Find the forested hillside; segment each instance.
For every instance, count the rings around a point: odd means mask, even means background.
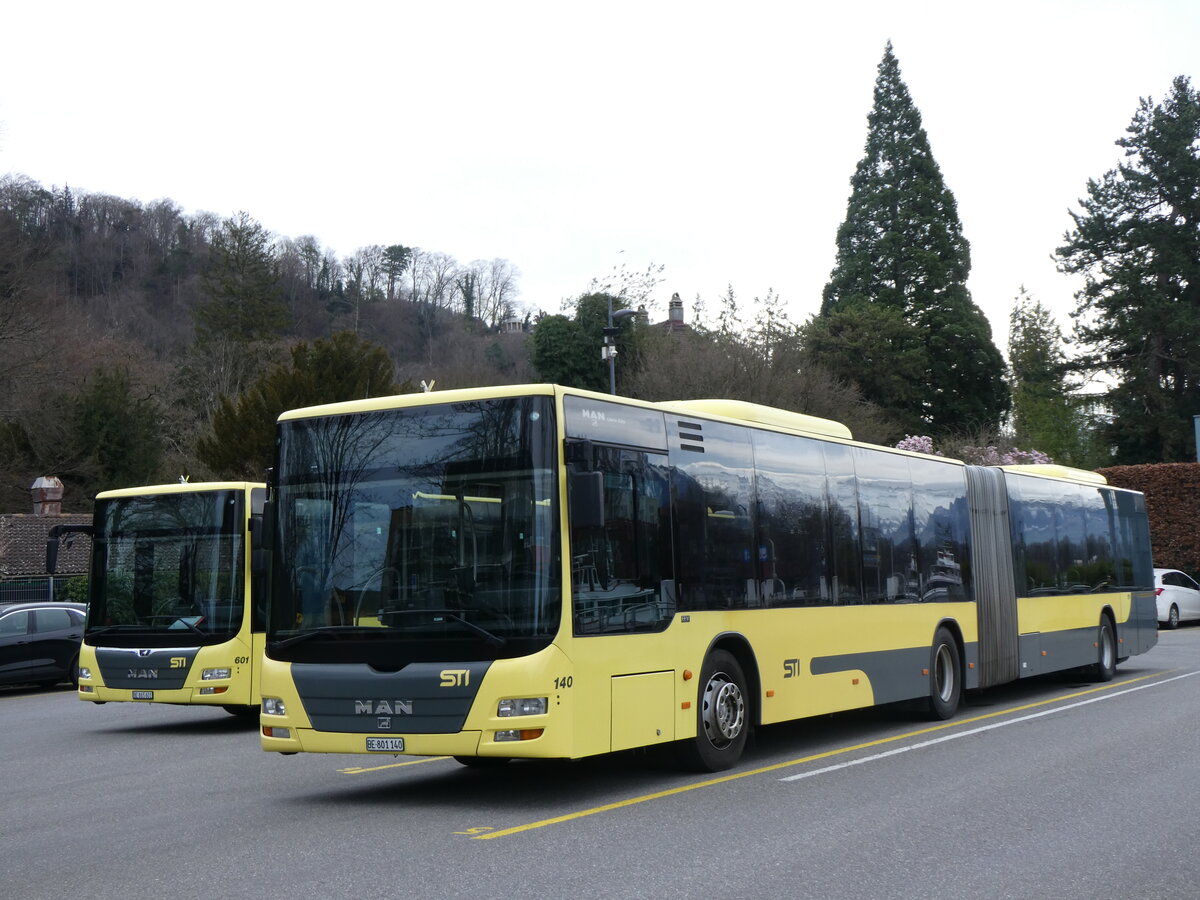
[[[395,369],[389,384],[403,390],[435,378],[439,388],[530,379],[524,334],[502,334],[497,326],[515,313],[516,271],[503,259],[462,264],[446,254],[396,244],[367,247],[341,259],[310,235],[294,239],[270,235],[245,212],[225,219],[210,213],[186,214],[169,199],[150,203],[43,186],[21,176],[0,178],[0,509],[23,510],[28,503],[28,485],[39,474],[57,474],[68,485],[68,508],[82,508],[97,489],[187,476],[195,480],[219,475],[195,451],[223,397],[235,398],[274,367],[289,361],[295,343],[319,341],[347,331],[363,347],[384,347]]]

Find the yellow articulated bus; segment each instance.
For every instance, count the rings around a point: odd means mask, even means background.
[[[689,768],[716,771],[737,763],[751,727],[884,703],[917,700],[937,718],[953,717],[963,692],[1055,670],[1086,667],[1099,679],[1112,679],[1118,661],[1154,646],[1157,620],[1143,496],[1107,486],[1096,474],[1057,467],[984,467],[859,443],[838,423],[736,401],[638,402],[546,384],[427,393],[314,407],[283,413],[264,523],[270,561],[268,631],[262,681],[261,745],[266,751],[446,755],[473,766],[521,758],[575,758],[672,742]]]
[[[265,635],[265,607],[253,603],[252,549],[258,538],[266,485],[241,482],[164,484],[98,493],[92,526],[59,526],[51,531],[47,563],[52,567],[62,532],[84,531],[92,535],[88,614],[79,658],[78,697],[90,702],[131,701],[219,706],[236,715],[257,715],[260,702],[259,680]]]

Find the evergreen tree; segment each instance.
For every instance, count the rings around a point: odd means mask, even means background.
[[[285,329],[290,321],[268,232],[244,211],[224,221],[222,228],[213,233],[211,245],[211,264],[203,276],[202,285],[206,298],[195,311],[198,336],[203,341],[222,338],[242,342],[262,340]]]
[[[383,249],[383,272],[386,282],[386,298],[390,301],[396,299],[397,287],[400,278],[408,268],[412,255],[412,249],[401,245],[389,245]]]
[[[1073,386],[1067,379],[1068,364],[1064,351],[1063,335],[1049,310],[1022,287],[1014,302],[1010,317],[1009,356],[1013,388],[1012,437],[1015,446],[1036,448],[1061,463],[1086,468],[1103,465],[1107,460],[1098,454],[1095,431]]]
[[[837,261],[825,290],[814,333],[825,338],[812,346],[823,366],[858,383],[866,399],[876,402],[907,429],[944,434],[997,424],[1010,403],[1002,358],[991,337],[990,326],[965,287],[971,261],[953,195],[945,185],[889,41],[878,70],[864,156],[853,175],[846,217],[837,234]],[[888,367],[886,359],[865,367],[846,350],[874,346],[873,356],[895,354],[900,365]]]
[[[98,370],[70,405],[70,439],[80,455],[75,473],[91,491],[127,487],[152,482],[162,456],[163,442],[159,428],[160,410],[152,398],[136,396],[128,370],[118,368]]]
[[[1076,296],[1076,339],[1090,350],[1079,362],[1082,369],[1107,373],[1117,381],[1106,398],[1113,417],[1106,436],[1116,449],[1115,462],[1128,464],[1195,460],[1192,416],[1200,412],[1200,95],[1183,76],[1176,78],[1166,99],[1161,105],[1143,97],[1124,138],[1117,140],[1127,160],[1098,180],[1089,180],[1081,213],[1072,213],[1074,225],[1058,252],[1061,271],[1084,275],[1084,287]]]
[[[564,315],[552,315],[541,318],[534,330],[531,340],[531,359],[540,379],[548,382],[600,391],[606,389],[606,377],[600,367],[600,343],[590,339],[576,320]]]
[[[221,477],[260,478],[273,461],[276,419],[283,411],[306,406],[411,392],[412,384],[395,384],[393,363],[384,349],[349,332],[339,332],[328,339],[297,343],[292,349],[290,365],[278,365],[263,375],[239,398],[221,397],[213,418],[211,434],[198,441],[197,457]]]
[[[603,329],[607,326],[609,303],[614,312],[628,307],[622,298],[603,293],[589,293],[577,298],[574,318],[561,315],[543,317],[535,329],[532,338],[532,362],[540,377],[547,381],[602,392],[609,390],[608,364],[600,358],[604,339]],[[622,382],[636,372],[640,364],[641,344],[634,324],[627,320],[619,323],[620,332],[615,339],[618,352],[615,369],[620,394]]]

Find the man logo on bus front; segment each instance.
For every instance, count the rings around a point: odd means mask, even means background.
[[[390,716],[397,715],[413,715],[413,701],[409,699],[396,699],[392,700],[380,699],[370,699],[366,700],[356,699],[354,703],[354,715],[385,715]]]

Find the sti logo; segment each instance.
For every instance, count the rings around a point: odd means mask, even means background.
[[[469,686],[470,673],[470,669],[449,669],[440,671],[440,688]]]
[[[800,676],[801,671],[801,664],[799,659],[790,659],[784,661],[784,678],[787,679]]]

